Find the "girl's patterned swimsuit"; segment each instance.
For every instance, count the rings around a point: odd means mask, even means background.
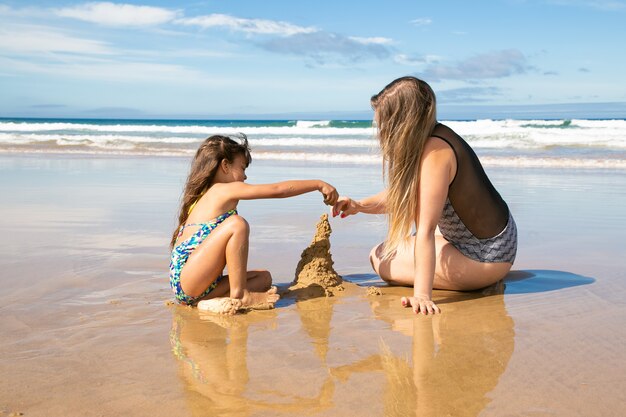
[[[220,274],[215,281],[200,295],[196,297],[192,297],[184,293],[181,287],[180,278],[182,270],[190,255],[206,238],[219,224],[232,215],[237,214],[237,210],[233,209],[219,216],[210,222],[182,225],[179,231],[179,237],[181,236],[185,227],[194,226],[199,226],[199,228],[191,237],[174,247],[171,256],[169,270],[170,285],[178,301],[183,304],[192,305],[210,293],[215,288],[222,277]]]

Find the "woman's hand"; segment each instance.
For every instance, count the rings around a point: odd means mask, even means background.
[[[323,181],[320,181],[319,191],[323,194],[324,198],[324,203],[327,205],[333,206],[337,201],[339,197],[337,190],[331,185]]]
[[[436,305],[431,299],[430,297],[424,296],[414,296],[412,297],[402,297],[401,302],[404,307],[412,307],[415,314],[421,313],[426,315],[431,314],[440,313],[440,309]]]
[[[340,196],[336,202],[333,207],[332,212],[333,217],[334,217],[341,213],[341,219],[351,215],[357,214],[359,212],[358,205],[355,201],[348,197]]]

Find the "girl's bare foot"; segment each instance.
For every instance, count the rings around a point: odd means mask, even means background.
[[[277,287],[273,286],[266,292],[251,292],[246,290],[242,299],[242,308],[252,309],[257,310],[262,310],[273,309],[275,303],[280,299],[280,295],[277,294]]]
[[[221,314],[232,315],[243,308],[242,300],[226,297],[220,297],[216,298],[198,301],[197,307],[199,311],[209,312],[217,314]]]

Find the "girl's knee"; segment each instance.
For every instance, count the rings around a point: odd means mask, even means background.
[[[243,233],[248,235],[250,230],[249,224],[245,218],[241,216],[237,215],[233,215],[224,221],[224,225],[231,229],[235,233]]]

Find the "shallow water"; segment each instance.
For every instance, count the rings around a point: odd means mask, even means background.
[[[434,292],[443,314],[432,317],[414,316],[397,303],[410,289],[386,287],[370,270],[366,254],[385,234],[384,216],[332,219],[332,251],[336,270],[354,284],[337,297],[302,300],[284,296],[275,310],[230,317],[203,316],[194,309],[166,305],[172,298],[167,282],[167,246],[188,161],[177,158],[0,156],[0,227],[5,233],[0,258],[3,268],[0,277],[0,414],[20,411],[29,416],[71,415],[232,416],[303,415],[388,415],[521,416],[620,415],[624,403],[626,290],[621,238],[626,230],[625,174],[618,171],[586,171],[489,168],[488,173],[512,208],[520,233],[520,249],[514,270],[502,284],[476,293]],[[291,281],[301,251],[309,244],[320,215],[326,212],[319,195],[313,194],[285,200],[242,202],[239,209],[252,226],[250,267],[270,268],[276,281],[284,286]],[[248,173],[251,182],[267,182],[290,178],[332,178],[339,190],[360,197],[381,189],[380,170],[372,167],[255,161]],[[383,296],[366,296],[365,286],[380,285]]]

